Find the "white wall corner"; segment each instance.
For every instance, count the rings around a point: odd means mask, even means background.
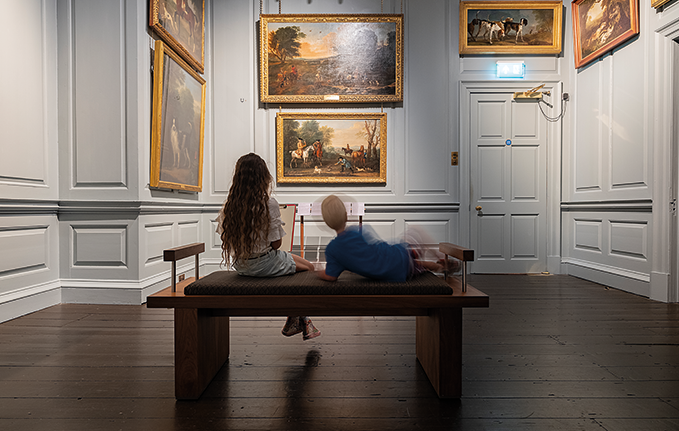
[[[562,260],[560,255],[551,255],[547,257],[547,269],[549,273],[554,274],[563,274],[565,269],[565,265],[562,269]]]
[[[651,278],[649,295],[649,299],[662,302],[669,302],[670,294],[670,273],[651,272]]]

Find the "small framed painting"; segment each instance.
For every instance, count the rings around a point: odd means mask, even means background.
[[[275,15],[262,15],[259,23],[260,37],[260,98],[262,103],[337,102],[399,102],[403,101],[403,15],[398,14],[386,15],[301,15],[279,14]]]
[[[153,96],[151,166],[150,186],[156,188],[165,188],[200,192],[202,187],[203,142],[205,113],[205,81],[175,53],[159,40],[155,43]]]
[[[205,28],[204,17],[204,0],[150,0],[150,25],[157,35],[176,51],[188,63],[200,73],[204,73],[204,32]]]
[[[386,167],[387,141],[386,126],[387,118],[385,113],[278,113],[276,119],[277,183],[296,183],[329,184],[348,183],[371,184],[386,184]]]
[[[574,37],[575,67],[580,68],[601,57],[640,33],[638,0],[574,0],[572,4],[573,33]]]
[[[563,5],[561,1],[460,1],[459,54],[559,54],[562,49],[562,13]]]

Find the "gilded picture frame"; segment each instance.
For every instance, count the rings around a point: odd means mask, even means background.
[[[638,0],[574,0],[571,5],[573,26],[575,68],[580,68],[594,61],[640,33]]]
[[[561,1],[461,1],[460,6],[459,23],[459,54],[463,55],[472,54],[559,54],[562,50],[562,37],[563,5]]]
[[[653,0],[651,4],[652,7],[656,9],[658,9],[662,7],[666,4],[672,1],[673,0]]]
[[[387,113],[282,113],[278,112],[276,118],[277,184],[308,184],[386,184],[387,136]]]
[[[161,188],[201,192],[202,186],[203,146],[205,114],[206,81],[163,42],[159,40],[155,44],[153,90],[150,186],[154,188]]]
[[[204,43],[205,37],[204,0],[150,0],[149,13],[149,23],[154,32],[188,63],[200,73],[204,73]]]
[[[310,15],[298,14],[277,14],[273,15],[261,15],[259,23],[260,99],[262,103],[290,103],[403,102],[403,14]]]

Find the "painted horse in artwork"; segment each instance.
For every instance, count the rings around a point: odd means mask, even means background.
[[[353,151],[351,155],[351,162],[353,166],[360,167],[365,167],[366,157],[365,149],[363,145],[361,145],[360,149],[356,151]]]
[[[301,148],[296,150],[290,151],[291,155],[290,168],[293,168],[293,161],[296,168],[299,160],[301,160],[304,166],[308,166],[309,153],[314,147],[310,145],[303,149]]]

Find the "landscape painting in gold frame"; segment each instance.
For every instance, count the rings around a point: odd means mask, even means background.
[[[459,54],[559,54],[562,49],[562,13],[563,5],[561,1],[472,1],[468,2],[460,1],[459,48]]]
[[[201,192],[202,188],[203,144],[204,131],[206,86],[204,79],[159,39],[155,45],[152,119],[152,136],[150,186],[156,188],[165,188]]]
[[[387,126],[387,113],[277,113],[276,118],[277,183],[294,183],[335,184],[351,183],[366,184],[386,184]]]
[[[259,28],[260,32],[260,100],[264,103],[286,103],[399,102],[403,101],[403,14],[310,15],[277,14],[260,16]]]
[[[572,11],[575,63],[575,68],[580,68],[601,57],[640,33],[638,0],[574,0],[571,6]]]
[[[160,38],[174,49],[188,63],[200,73],[204,73],[204,34],[205,30],[204,13],[204,0],[150,0],[149,16],[150,20],[150,26]]]

